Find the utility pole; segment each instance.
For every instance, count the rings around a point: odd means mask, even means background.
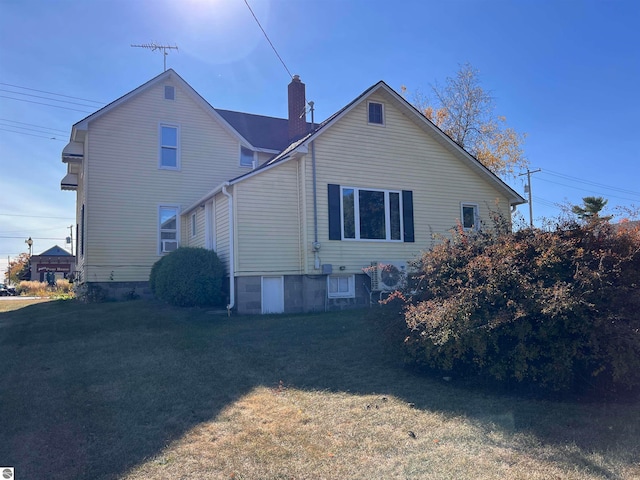
[[[164,71],[166,71],[166,58],[168,54],[167,50],[173,49],[178,50],[177,44],[173,46],[167,45],[160,45],[153,43],[148,44],[135,44],[137,45],[131,44],[130,47],[143,48],[149,49],[152,51],[161,50],[163,51],[164,67]]]
[[[71,251],[71,255],[73,255],[73,225],[66,227],[70,229],[70,233],[69,242]]]
[[[532,199],[531,176],[532,173],[536,173],[542,171],[539,169],[532,171],[531,172],[528,168],[527,171],[528,172],[517,175],[520,176],[527,175],[527,185],[525,185],[525,193],[528,193],[529,212],[530,220],[530,227],[533,228],[533,214]]]

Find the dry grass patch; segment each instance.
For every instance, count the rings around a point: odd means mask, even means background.
[[[396,351],[387,347],[382,323],[363,312],[312,315],[221,318],[199,309],[175,309],[159,303],[142,301],[86,305],[72,300],[45,302],[0,313],[0,433],[0,460],[16,468],[16,479],[199,479],[490,479],[640,479],[640,406],[636,404],[581,404],[541,401],[479,391],[405,371]]]
[[[216,419],[199,425],[162,451],[160,455],[142,464],[124,478],[129,480],[177,478],[264,479],[368,479],[374,478],[457,479],[563,479],[638,478],[640,467],[629,465],[614,473],[609,459],[598,453],[586,453],[574,444],[560,447],[546,444],[530,433],[508,433],[497,423],[471,420],[467,418],[418,409],[399,398],[380,395],[358,395],[284,388],[281,384],[273,388],[259,387],[223,410]]]
[[[8,312],[21,309],[25,307],[40,303],[52,301],[48,298],[28,299],[21,299],[18,297],[3,297],[0,301],[0,313],[4,312]]]

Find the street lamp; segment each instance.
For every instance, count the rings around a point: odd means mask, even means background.
[[[32,251],[33,241],[31,237],[30,237],[24,242],[28,245],[29,249],[29,256],[33,255],[32,254]]]

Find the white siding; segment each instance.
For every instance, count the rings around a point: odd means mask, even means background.
[[[158,204],[178,204],[185,208],[219,183],[246,172],[238,166],[239,141],[225,129],[207,112],[192,100],[176,82],[176,96],[174,101],[164,100],[164,84],[157,84],[95,120],[89,125],[86,186],[87,198],[87,270],[86,281],[115,281],[146,280],[151,266],[158,258]],[[162,122],[180,125],[181,171],[162,170],[158,168],[158,125]],[[189,240],[189,225],[182,225],[182,241]]]

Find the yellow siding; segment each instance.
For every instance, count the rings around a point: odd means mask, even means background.
[[[215,222],[214,231],[216,247],[216,252],[218,256],[224,264],[227,273],[230,271],[229,266],[230,253],[229,246],[229,211],[228,200],[221,192],[215,196],[214,203],[214,216]]]
[[[298,165],[296,161],[291,161],[243,181],[234,186],[234,199],[236,211],[237,275],[286,274],[301,274],[301,264],[300,193],[298,177]]]
[[[176,83],[175,101],[164,100],[164,83],[155,85],[94,120],[89,126],[89,147],[85,160],[87,164],[86,191],[88,197],[86,250],[90,256],[87,260],[86,281],[103,281],[111,279],[118,281],[147,280],[151,265],[160,258],[158,254],[158,206],[162,204],[175,204],[184,209],[215,186],[247,171],[240,168],[238,160],[239,141],[217,122]],[[178,124],[180,128],[181,171],[162,170],[158,168],[159,143],[158,132],[160,123]],[[183,241],[189,239],[189,223],[185,221],[180,235]]]
[[[414,258],[422,250],[430,248],[434,242],[433,234],[446,234],[460,220],[460,202],[477,203],[481,219],[488,220],[490,209],[495,209],[498,201],[502,212],[509,218],[508,199],[495,189],[488,181],[450,153],[384,98],[375,96],[370,99],[385,104],[385,125],[368,125],[367,120],[367,102],[362,102],[320,136],[315,143],[317,166],[318,215],[319,240],[322,244],[320,252],[321,262],[333,264],[335,272],[340,265],[345,267],[344,273],[358,273],[372,261],[385,260],[406,260]],[[355,187],[413,191],[415,243],[364,241],[328,241],[328,214],[327,185],[331,183]],[[306,211],[308,219],[306,247],[310,253],[313,236],[313,216],[311,159],[309,153],[306,157]],[[314,273],[313,254],[308,254],[307,273]]]
[[[205,211],[203,207],[190,212],[184,220],[184,224],[185,228],[183,232],[183,245],[186,245],[190,247],[204,247],[205,229]],[[194,237],[193,233],[192,218],[195,215],[196,221],[196,233]]]

